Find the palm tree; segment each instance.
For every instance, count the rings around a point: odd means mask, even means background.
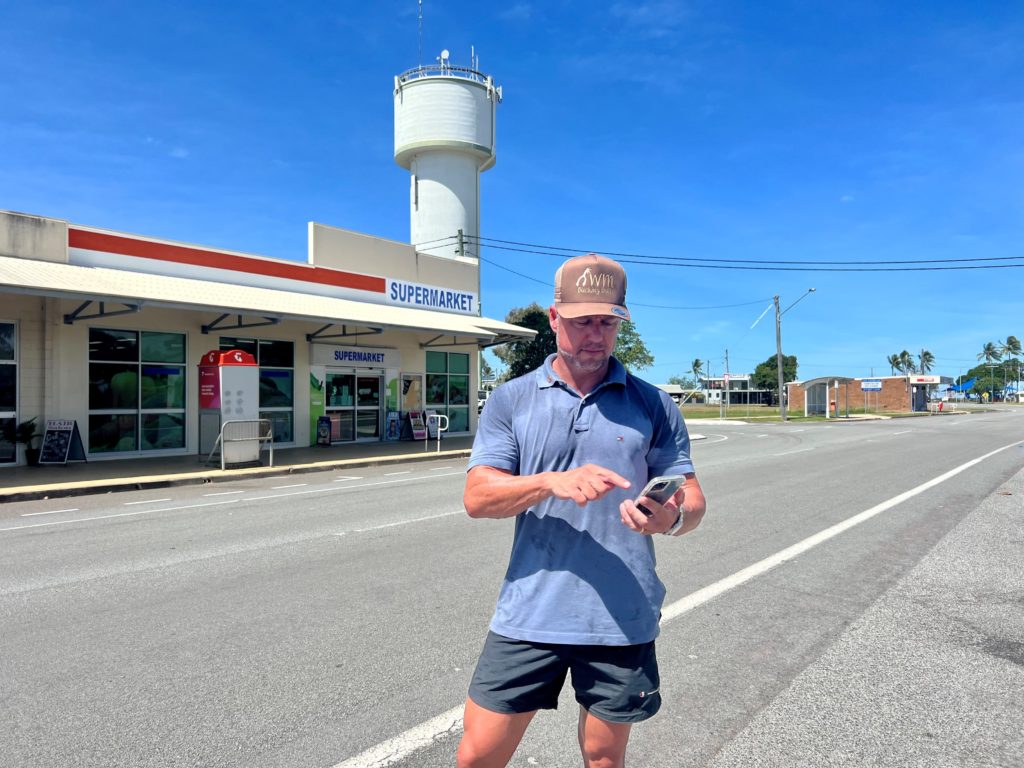
[[[919,364],[918,369],[923,374],[929,373],[932,369],[934,365],[935,359],[934,355],[927,349],[921,349],[919,356]]]
[[[1021,342],[1013,335],[1007,336],[1006,341],[998,343],[998,349],[1001,355],[1005,357],[1007,362],[1012,362],[1017,364],[1013,368],[1017,373],[1015,380],[1019,379],[1019,362],[1015,359],[1022,352]],[[1004,391],[1006,388],[1006,368],[1004,364],[1003,370],[1004,372]]]
[[[1018,358],[1022,353],[1022,343],[1013,335],[1007,337],[1004,347],[1004,353],[1008,355],[1015,364],[1015,381],[1019,387],[1021,365]]]
[[[991,387],[994,395],[994,367],[993,363],[1001,360],[1002,354],[1000,350],[1000,346],[992,342],[986,342],[982,350],[977,356],[978,361],[984,360],[985,364],[990,366],[991,373]]]
[[[890,354],[887,359],[888,364],[890,364],[891,370],[892,375],[895,375],[896,370],[899,369],[900,363],[899,354]]]
[[[901,372],[908,375],[915,372],[915,367],[912,355],[907,350],[903,350],[899,355],[899,368]]]
[[[691,365],[691,370],[694,375],[695,382],[700,389],[700,377],[704,367],[705,362],[698,358],[699,359],[694,359]]]

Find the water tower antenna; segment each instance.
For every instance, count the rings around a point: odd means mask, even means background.
[[[422,0],[418,0],[418,41],[419,45],[418,56],[418,66],[422,67],[422,52],[423,30],[423,4]]]

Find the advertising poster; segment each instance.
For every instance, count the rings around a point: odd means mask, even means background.
[[[324,366],[311,366],[309,380],[310,426],[310,446],[318,443],[318,426],[320,417],[325,416],[325,388],[326,370]]]

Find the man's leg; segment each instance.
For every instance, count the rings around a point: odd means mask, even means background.
[[[624,768],[626,748],[630,734],[631,723],[614,723],[602,720],[591,714],[581,705],[578,729],[578,736],[584,764],[584,768]]]
[[[464,733],[458,749],[457,768],[505,768],[511,759],[536,711],[516,714],[503,714],[484,709],[467,697],[463,721]]]

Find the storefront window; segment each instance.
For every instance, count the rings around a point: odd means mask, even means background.
[[[273,423],[274,443],[293,443],[294,395],[294,342],[288,341],[223,336],[218,339],[220,351],[237,349],[252,354],[259,367],[259,418],[268,419]]]
[[[6,440],[1,436],[13,430],[17,422],[17,368],[16,327],[14,323],[0,322],[0,464],[9,464],[17,461],[17,447],[15,443]]]
[[[93,328],[89,331],[89,391],[88,447],[89,453],[130,452],[179,449],[185,448],[185,334]]]
[[[464,353],[451,353],[428,351],[426,355],[426,408],[449,417],[448,433],[460,433],[469,431],[469,405],[470,399],[469,376],[469,355]]]

